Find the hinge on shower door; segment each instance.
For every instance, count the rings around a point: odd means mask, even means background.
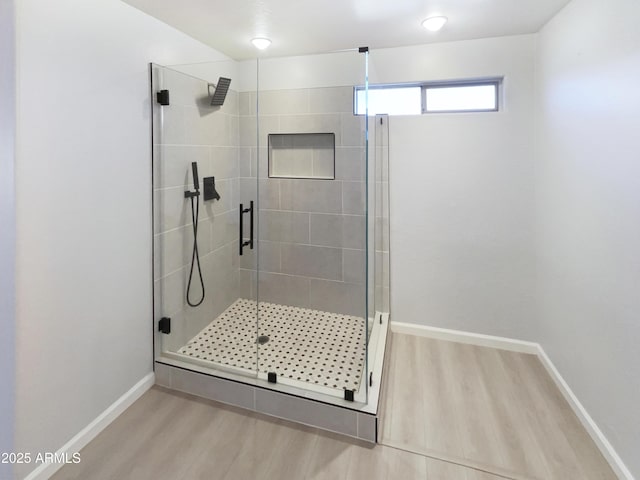
[[[165,334],[170,334],[171,332],[171,319],[167,317],[164,317],[159,320],[158,326],[158,330],[162,333]]]
[[[164,89],[166,90],[161,90],[157,92],[156,97],[157,103],[161,105],[166,106],[170,104],[169,97],[169,90]]]

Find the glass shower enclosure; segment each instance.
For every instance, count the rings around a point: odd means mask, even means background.
[[[359,410],[377,400],[377,393],[370,399],[370,386],[380,384],[388,319],[388,160],[385,139],[386,118],[354,115],[354,87],[367,85],[368,53],[355,50],[307,57],[263,59],[247,62],[226,61],[176,66],[151,65],[153,123],[154,308],[155,362]]]

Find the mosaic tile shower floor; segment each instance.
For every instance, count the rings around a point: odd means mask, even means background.
[[[262,345],[256,344],[256,301],[244,299],[238,299],[212,322],[178,351],[178,353],[224,365],[252,370],[256,370],[256,348],[258,349],[259,371],[263,373],[274,372],[279,376],[332,388],[355,390],[359,388],[365,357],[365,327],[363,318],[309,309],[263,302],[259,302],[260,318],[258,336],[267,335],[270,341]]]

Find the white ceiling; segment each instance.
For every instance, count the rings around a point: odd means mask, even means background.
[[[281,56],[311,54],[365,46],[381,48],[531,33],[535,33],[571,0],[249,0],[122,0],[127,3],[186,33],[236,60],[255,58],[257,50],[249,43],[251,38],[262,36],[272,39],[273,43],[261,56]],[[427,32],[420,24],[423,19],[434,15],[446,15],[450,20],[441,32],[435,33]]]

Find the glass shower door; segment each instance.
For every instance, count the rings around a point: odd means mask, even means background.
[[[181,71],[152,64],[153,149],[154,277],[154,314],[156,330],[155,352],[157,361],[191,368],[195,366],[252,375],[257,372],[257,314],[255,264],[257,257],[251,243],[251,207],[256,198],[256,177],[245,164],[255,145],[240,136],[240,124],[255,116],[250,107],[251,92],[237,93],[233,77],[235,68],[231,61],[179,67]],[[231,79],[231,86],[224,95],[226,79]]]
[[[367,117],[354,115],[353,102],[354,86],[366,85],[366,55],[357,50],[316,56],[317,64],[308,67],[308,78],[292,78],[286,74],[297,59],[259,59],[258,122],[259,259],[258,267],[259,333],[262,339],[258,353],[258,376],[320,394],[365,403],[367,398],[367,348],[368,330],[366,261],[367,257]]]

